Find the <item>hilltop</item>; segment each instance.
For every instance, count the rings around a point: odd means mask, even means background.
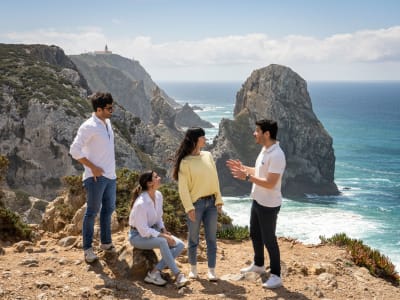
[[[120,277],[118,270],[121,257],[117,256],[131,247],[127,241],[127,229],[112,235],[118,253],[103,253],[99,251],[100,260],[92,265],[86,264],[83,260],[80,237],[71,245],[57,234],[52,234],[42,231],[35,243],[22,242],[12,245],[2,245],[0,260],[0,295],[2,299],[169,299],[173,298],[196,299],[314,299],[400,299],[400,289],[381,279],[373,277],[366,269],[354,265],[345,250],[334,246],[322,245],[307,246],[290,239],[280,238],[282,273],[285,286],[275,290],[266,290],[261,288],[262,277],[256,274],[240,275],[239,270],[251,262],[252,256],[251,241],[237,242],[218,240],[217,270],[220,280],[216,283],[211,283],[206,280],[206,262],[204,252],[200,252],[199,263],[200,279],[193,281],[186,287],[178,291],[170,280],[166,287],[159,287],[144,283],[141,278]],[[184,272],[188,273],[187,253],[178,258],[178,264]],[[165,270],[167,277],[170,271]],[[200,248],[204,250],[204,245]]]

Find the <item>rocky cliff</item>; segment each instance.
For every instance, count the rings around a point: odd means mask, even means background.
[[[69,147],[81,123],[90,116],[92,110],[86,98],[90,91],[85,79],[70,59],[64,54],[63,50],[55,46],[35,45],[12,45],[0,44],[0,153],[8,158],[9,164],[6,182],[11,189],[20,189],[36,197],[52,200],[61,186],[60,177],[81,173],[81,165],[71,158],[68,153]],[[117,102],[112,121],[116,135],[116,155],[118,168],[125,167],[130,169],[157,168],[161,174],[165,174],[167,165],[160,149],[165,149],[171,153],[175,150],[176,144],[175,140],[178,136],[176,126],[170,131],[164,130],[164,125],[147,125]],[[159,114],[164,118],[165,110],[160,109]],[[174,137],[168,134],[173,131]]]
[[[256,157],[260,150],[260,146],[256,145],[252,136],[255,126],[255,121],[264,118],[276,120],[279,126],[278,139],[287,159],[287,167],[283,179],[282,191],[285,196],[303,196],[307,194],[332,195],[338,194],[338,190],[334,182],[335,158],[332,143],[332,139],[313,112],[312,105],[305,80],[289,68],[278,65],[268,65],[270,66],[254,71],[237,94],[234,112],[234,120],[222,120],[220,124],[219,133],[214,142],[213,151],[219,172],[223,194],[227,195],[248,194],[250,190],[250,184],[245,182],[233,179],[225,165],[225,161],[230,158],[238,158],[248,165],[254,165]]]
[[[74,55],[70,56],[71,60],[75,63],[78,69],[86,79],[90,88],[94,91],[110,91],[120,104],[127,110],[142,120],[146,124],[152,121],[153,113],[151,101],[155,93],[163,98],[166,104],[176,110],[175,124],[171,125],[173,127],[177,126],[182,127],[199,126],[207,128],[212,127],[210,123],[201,119],[188,105],[181,107],[175,100],[171,98],[152,80],[150,76],[137,60],[130,59],[114,54],[102,54],[86,53],[88,54]]]

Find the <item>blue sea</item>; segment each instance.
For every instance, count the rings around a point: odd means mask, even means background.
[[[386,255],[396,266],[397,271],[400,271],[400,82],[309,82],[308,87],[314,112],[332,137],[336,159],[335,174],[335,181],[341,192],[340,196],[322,196],[308,195],[301,199],[284,199],[278,220],[277,235],[295,238],[307,244],[315,244],[320,242],[319,236],[329,237],[337,233],[345,232],[351,238],[363,239],[364,243]],[[179,102],[199,106],[204,110],[196,111],[202,118],[211,122],[215,128],[205,130],[209,141],[218,133],[218,124],[222,118],[233,119],[233,110],[236,99],[236,94],[241,88],[241,82],[162,82],[158,85]],[[233,223],[242,226],[248,225],[251,200],[246,197],[224,197],[225,204],[224,209],[233,219]]]

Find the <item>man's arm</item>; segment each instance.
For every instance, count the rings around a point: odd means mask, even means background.
[[[103,169],[95,165],[89,160],[85,157],[77,159],[77,161],[91,169],[92,172],[95,180],[96,182],[96,177],[99,177],[103,175],[104,171]]]
[[[245,180],[248,176],[247,182],[248,181],[265,188],[270,189],[274,188],[278,181],[279,181],[280,175],[279,173],[268,173],[266,178],[258,177],[255,176],[255,168],[248,167],[243,165],[239,160],[228,160],[226,164],[230,170],[234,178]]]
[[[274,188],[275,186],[278,182],[281,175],[282,174],[276,173],[268,173],[267,176],[267,178],[263,178],[257,177],[251,174],[248,180],[248,181],[265,188],[270,189]]]

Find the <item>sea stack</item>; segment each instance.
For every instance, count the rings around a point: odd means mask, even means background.
[[[250,183],[233,179],[225,165],[226,160],[230,158],[239,159],[246,165],[254,166],[255,160],[261,148],[260,145],[256,145],[252,134],[255,127],[255,121],[264,118],[276,120],[279,128],[277,137],[286,156],[287,164],[282,183],[282,192],[285,197],[303,197],[310,194],[327,195],[335,195],[339,194],[337,187],[334,182],[335,158],[331,137],[313,112],[311,100],[307,88],[307,82],[288,67],[273,64],[264,68],[253,71],[251,75],[242,86],[241,90],[237,93],[234,111],[234,120],[223,119],[220,124],[218,135],[214,141],[212,151],[215,157],[220,179],[221,188],[223,195],[248,195],[250,191]]]

